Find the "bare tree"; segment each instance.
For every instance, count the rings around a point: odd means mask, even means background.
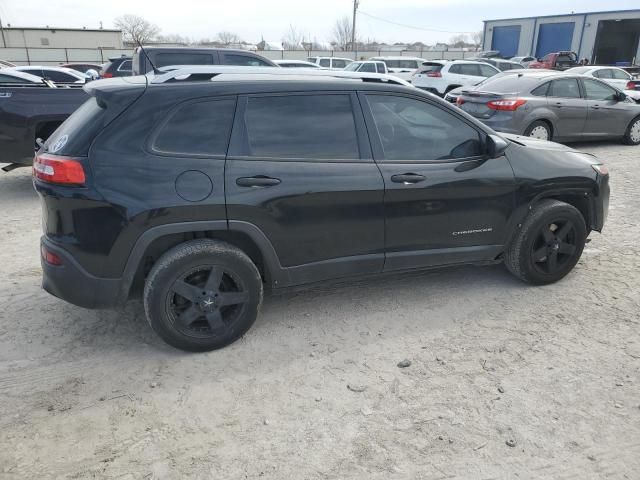
[[[472,34],[471,35],[471,40],[475,47],[478,49],[480,48],[483,42],[483,31],[479,31]]]
[[[303,33],[297,30],[294,26],[290,24],[289,28],[286,34],[282,39],[283,46],[285,50],[297,50],[301,48],[302,43],[304,39]]]
[[[188,45],[192,43],[189,37],[183,36],[178,34],[174,34],[160,35],[160,34],[156,36],[156,41],[163,43],[170,43],[182,45]]]
[[[459,48],[464,47],[467,45],[467,35],[465,34],[459,34],[454,36],[449,40],[449,44],[450,46]]]
[[[147,42],[153,40],[160,31],[159,27],[149,22],[140,16],[130,14],[126,14],[118,17],[114,20],[114,25],[122,31],[124,40],[135,44],[140,43],[142,44]]]
[[[347,15],[335,21],[336,22],[333,29],[333,33],[332,44],[334,44],[343,50],[348,50],[350,49],[352,29],[352,24],[350,19]]]
[[[217,40],[224,45],[237,44],[241,43],[242,39],[235,33],[226,31],[218,32]]]

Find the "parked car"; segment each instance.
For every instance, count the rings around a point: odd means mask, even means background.
[[[322,68],[318,65],[307,61],[299,60],[286,60],[274,60],[275,64],[281,67],[288,68]]]
[[[151,61],[156,68],[171,66],[202,65],[263,66],[277,66],[274,62],[262,56],[247,50],[239,50],[223,48],[198,48],[176,47],[164,47],[146,46],[143,53],[140,47],[135,48],[132,62],[134,75],[146,74],[152,70]]]
[[[17,71],[21,71],[27,73],[49,80],[58,84],[82,84],[86,83],[88,77],[84,74],[72,69],[62,67],[46,66],[39,66],[31,65],[29,66],[23,66],[11,67],[12,70]]]
[[[515,56],[517,57],[512,57],[511,56],[510,61],[520,63],[524,68],[528,68],[529,64],[537,60],[535,57],[531,56]]]
[[[381,61],[354,61],[345,67],[345,70],[350,71],[358,72],[379,73],[385,74],[389,73],[385,63]]]
[[[546,140],[567,141],[614,138],[620,138],[625,144],[640,145],[640,106],[628,98],[624,93],[597,79],[583,76],[551,71],[528,71],[506,73],[463,91],[457,102],[461,109],[498,131],[533,137]]]
[[[575,52],[565,51],[553,53],[548,54],[541,59],[531,62],[527,67],[531,69],[545,69],[558,70],[562,71],[579,65],[577,55]]]
[[[633,79],[631,75],[621,68],[608,66],[581,66],[566,70],[567,73],[586,75],[597,78],[613,86],[622,91],[636,102],[640,102],[640,89],[637,89],[637,83]]]
[[[458,60],[452,61],[442,60],[424,61],[421,66],[415,73],[412,78],[412,84],[417,87],[438,95],[442,96],[452,90],[461,86],[471,86],[480,82],[486,78],[501,73],[495,66],[483,62],[466,60]]]
[[[405,80],[412,82],[414,73],[425,60],[419,57],[399,56],[382,56],[380,57],[372,57],[368,60],[377,61],[381,61],[385,63],[389,73]]]
[[[545,285],[562,279],[578,263],[589,231],[601,231],[607,214],[609,191],[607,170],[596,158],[554,143],[503,136],[440,99],[413,88],[368,81],[374,74],[310,71],[313,75],[277,68],[279,72],[260,74],[257,68],[228,76],[224,67],[205,67],[199,77],[196,67],[155,76],[92,82],[85,87],[91,98],[57,130],[38,153],[34,166],[34,184],[43,205],[41,252],[44,290],[69,302],[88,308],[117,306],[142,286],[144,308],[151,327],[168,343],[184,350],[201,351],[224,347],[242,336],[255,322],[265,289],[275,290],[333,279],[430,268],[444,265],[505,263],[510,271],[526,282]],[[331,80],[332,73],[349,80]]]
[[[123,55],[119,57],[111,57],[108,62],[100,66],[99,73],[100,77],[105,78],[109,78],[125,76],[132,76],[132,57]]]
[[[505,71],[525,68],[519,63],[508,60],[496,58],[482,58],[478,57],[476,58],[470,58],[469,60],[481,61],[491,65],[495,67],[501,71]]]
[[[16,84],[43,84],[43,78],[32,74],[7,68],[4,68],[0,73],[0,84],[7,84],[11,85]]]
[[[321,67],[331,69],[343,69],[349,64],[354,61],[353,59],[337,57],[325,57],[317,56],[307,58],[307,61],[314,63]]]
[[[88,63],[69,63],[60,65],[60,67],[73,69],[81,73],[85,73],[89,70],[94,70],[99,72],[102,67],[100,64]]]
[[[38,140],[45,141],[65,119],[88,98],[79,84],[60,88],[48,80],[23,72],[3,68],[0,72],[0,163],[6,163],[2,170],[8,171],[21,166],[31,166],[35,151],[39,149]],[[13,82],[14,78],[20,81]]]

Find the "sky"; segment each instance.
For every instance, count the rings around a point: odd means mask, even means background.
[[[229,31],[237,34],[244,40],[255,44],[263,38],[268,41],[281,41],[291,25],[304,34],[305,40],[330,41],[334,24],[338,18],[352,15],[353,0],[319,0],[314,2],[295,0],[32,0],[0,0],[0,18],[4,25],[38,27],[99,28],[102,21],[104,28],[112,28],[114,19],[123,14],[137,14],[157,25],[163,34],[178,34],[195,39],[206,38],[214,39],[219,31]],[[543,0],[524,2],[509,0],[360,0],[356,31],[360,39],[389,43],[422,41],[427,44],[448,40],[459,32],[478,32],[484,27],[481,20],[608,10],[619,10],[640,8],[639,0],[610,0],[605,4],[600,0],[565,1]]]

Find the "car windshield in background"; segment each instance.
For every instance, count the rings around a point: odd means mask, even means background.
[[[357,71],[358,67],[362,64],[359,62],[353,62],[351,63],[345,67],[345,70],[348,71]]]
[[[418,69],[418,62],[415,60],[384,60],[388,68],[401,68]]]

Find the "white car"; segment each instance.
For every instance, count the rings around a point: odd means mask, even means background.
[[[348,58],[334,57],[309,57],[306,61],[316,64],[320,67],[331,69],[343,69],[354,60]]]
[[[51,81],[55,83],[66,83],[85,84],[88,78],[85,74],[69,68],[50,66],[19,66],[17,67],[12,67],[11,70],[20,71],[28,73]]]
[[[640,91],[634,89],[636,88],[631,75],[621,68],[609,66],[593,66],[587,65],[586,66],[572,67],[564,72],[591,76],[597,78],[611,85],[624,92],[627,96],[640,103]]]
[[[416,71],[412,78],[412,84],[419,88],[423,89],[442,96],[454,89],[463,86],[472,86],[477,84],[486,78],[501,73],[499,69],[487,63],[475,61],[456,60],[452,61],[442,60],[424,61],[421,67]]]
[[[273,60],[275,64],[281,67],[288,68],[322,68],[317,64],[302,60]]]
[[[509,59],[510,61],[515,62],[520,64],[525,68],[527,68],[529,64],[535,61],[537,61],[537,58],[532,56],[517,56]]]
[[[0,72],[0,84],[43,84],[43,78],[24,72],[18,71],[11,68],[3,68]]]
[[[349,71],[357,72],[374,73],[378,73],[385,74],[389,73],[385,63],[381,61],[355,61],[346,66],[344,70]]]
[[[377,61],[381,61],[385,63],[389,74],[411,82],[413,73],[420,67],[420,65],[427,60],[418,57],[400,56],[382,56],[378,57],[372,57],[368,60]]]

